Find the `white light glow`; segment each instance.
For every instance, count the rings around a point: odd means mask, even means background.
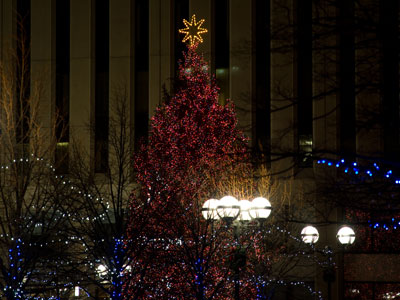
[[[271,212],[271,204],[269,200],[263,197],[257,197],[251,201],[251,206],[249,210],[249,215],[254,219],[267,219],[269,216]]]
[[[75,297],[79,297],[80,293],[80,289],[79,286],[75,286],[74,295]]]
[[[105,266],[101,264],[101,266],[100,264],[97,268],[97,271],[100,276],[105,276],[107,274],[107,270],[106,266]]]
[[[250,221],[251,219],[251,217],[249,213],[249,209],[251,208],[251,202],[247,200],[240,200],[239,203],[240,209],[240,213],[238,217],[238,220],[241,221]]]
[[[341,227],[337,234],[337,238],[341,244],[345,245],[349,244],[353,244],[355,240],[355,233],[353,229],[347,226]]]
[[[307,226],[303,228],[301,232],[301,237],[304,243],[311,244],[313,244],[317,242],[319,238],[319,233],[317,229],[315,227],[311,226]]]
[[[218,220],[220,217],[218,215],[216,210],[218,205],[219,205],[219,200],[215,199],[208,199],[203,205],[202,210],[202,214],[205,219]]]
[[[222,198],[219,201],[217,208],[217,214],[218,214],[220,218],[233,220],[237,218],[240,212],[240,209],[239,202],[235,197],[231,196],[226,196]]]

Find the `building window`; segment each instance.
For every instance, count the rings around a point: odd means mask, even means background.
[[[340,1],[339,4],[338,29],[339,37],[339,62],[338,66],[339,70],[338,74],[339,84],[339,105],[340,109],[339,114],[339,131],[340,151],[343,157],[353,159],[356,152],[356,138],[355,85],[355,59],[354,36],[354,3],[351,1]]]
[[[179,67],[178,61],[183,58],[182,54],[186,49],[186,44],[182,42],[182,35],[178,31],[183,26],[182,20],[184,19],[189,20],[189,0],[175,0],[174,3],[174,63],[174,67],[175,77],[178,77]]]
[[[253,8],[253,15],[255,15],[253,26],[254,30],[253,35],[254,43],[253,68],[255,77],[253,81],[253,97],[254,101],[253,106],[253,118],[254,122],[253,127],[253,147],[257,152],[269,155],[270,149],[270,64],[270,5],[269,1],[261,0],[255,0]],[[269,161],[268,157],[264,157],[268,161]]]
[[[134,142],[135,150],[139,146],[141,140],[146,140],[148,135],[149,101],[149,5],[147,0],[136,0],[135,3],[135,94],[134,117]]]
[[[69,158],[68,154],[69,138],[69,89],[70,83],[69,79],[70,71],[70,0],[58,0],[56,3],[56,113],[57,118],[56,131],[57,145],[55,155],[56,169],[58,173],[68,173],[68,168]]]
[[[95,3],[95,172],[101,173],[106,172],[108,165],[108,134],[109,112],[109,0],[96,0]]]
[[[383,109],[384,143],[384,150],[385,158],[396,161],[399,161],[400,142],[399,139],[400,132],[399,131],[400,122],[399,117],[399,55],[398,36],[399,32],[398,28],[399,24],[398,18],[399,14],[399,5],[398,1],[379,1],[380,7],[380,13],[378,33],[381,43],[382,50],[381,77],[381,92],[383,101],[382,105]]]
[[[297,29],[296,44],[297,48],[296,55],[296,70],[297,110],[297,136],[298,140],[297,142],[300,155],[300,165],[304,167],[312,166],[313,127],[313,106],[312,83],[312,2],[297,0]]]
[[[215,30],[214,39],[215,37],[214,47],[215,45],[215,69],[217,84],[220,89],[219,97],[219,101],[221,104],[225,104],[225,100],[229,98],[229,78],[230,74],[229,69],[230,63],[230,45],[229,34],[230,30],[229,9],[229,0],[214,0],[214,8],[213,15]]]

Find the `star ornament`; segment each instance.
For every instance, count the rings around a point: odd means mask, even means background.
[[[197,43],[202,43],[203,41],[203,37],[202,39],[201,34],[209,32],[205,28],[201,28],[202,24],[206,21],[203,19],[199,20],[201,21],[196,22],[196,16],[192,14],[191,20],[189,23],[187,20],[183,19],[183,23],[187,27],[183,29],[179,29],[179,33],[185,34],[184,39],[183,37],[182,42],[184,42],[188,41],[191,46],[195,45]]]

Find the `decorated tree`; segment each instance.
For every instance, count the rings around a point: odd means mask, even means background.
[[[217,228],[211,222],[203,219],[201,215],[202,204],[209,197],[217,195],[215,179],[220,178],[226,169],[239,159],[246,159],[247,143],[246,139],[236,127],[237,121],[233,105],[229,100],[225,106],[218,103],[218,88],[206,62],[196,51],[201,31],[202,20],[197,22],[194,16],[190,22],[185,21],[190,42],[179,67],[178,87],[175,94],[160,105],[150,123],[150,133],[148,143],[143,145],[140,151],[135,154],[135,165],[136,179],[142,189],[140,193],[132,196],[131,207],[132,215],[144,206],[148,206],[149,230],[157,235],[151,253],[153,270],[140,283],[132,278],[127,284],[127,293],[132,299],[132,294],[139,289],[146,290],[144,297],[152,296],[157,298],[180,299],[191,297],[197,299],[221,299],[224,293],[223,288],[230,270],[228,264],[224,264],[223,260],[230,255],[230,250],[221,242],[227,238],[224,224]],[[132,217],[128,238],[135,235],[135,221]],[[209,229],[214,226],[213,231]]]

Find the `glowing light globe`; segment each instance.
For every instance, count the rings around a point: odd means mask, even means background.
[[[213,220],[218,220],[220,217],[218,215],[216,210],[218,205],[219,205],[219,200],[215,199],[208,199],[203,205],[202,210],[202,214],[204,218],[208,220],[208,219]]]
[[[346,226],[344,226],[340,228],[336,236],[340,243],[344,245],[351,244],[353,244],[355,240],[355,234],[354,230],[350,227]]]
[[[301,237],[303,242],[309,244],[313,244],[317,242],[319,238],[319,233],[317,229],[315,227],[311,226],[307,226],[303,228],[301,232]]]
[[[230,221],[235,220],[238,216],[240,212],[240,209],[239,202],[235,197],[231,196],[224,196],[224,197],[220,199],[216,210],[219,217],[226,220]]]
[[[269,216],[271,212],[271,203],[265,198],[261,197],[257,197],[251,201],[251,206],[249,210],[249,214],[252,219],[267,219]]]
[[[251,217],[249,213],[249,209],[251,208],[251,202],[247,200],[240,200],[239,203],[240,209],[240,213],[237,219],[237,220],[242,221],[250,221],[251,219]]]

